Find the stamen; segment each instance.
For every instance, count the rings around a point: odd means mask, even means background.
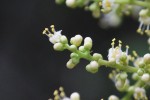
[[[123,46],[122,45],[122,41],[120,39],[119,41],[119,47]]]
[[[111,3],[107,0],[106,1],[106,7],[110,8],[111,7]]]
[[[99,5],[100,6],[102,6],[102,2],[100,0]]]
[[[58,90],[55,90],[53,94],[54,96],[58,95]]]
[[[49,30],[48,28],[45,28],[42,33],[43,34],[49,37],[51,37],[53,35]]]
[[[60,99],[59,95],[58,95],[54,97],[54,100],[59,100]]]
[[[144,34],[143,29],[142,31],[143,27],[142,29],[143,23],[144,22],[141,22],[138,29],[137,28],[137,32],[141,34],[142,36]]]
[[[138,57],[138,55],[136,51],[132,51],[133,55],[136,57]]]
[[[126,45],[126,53],[128,56],[128,51],[129,47],[130,46]]]
[[[60,93],[60,97],[63,97],[61,98],[65,97],[65,95],[64,88],[62,87],[59,88]]]
[[[150,25],[147,25],[147,30],[146,28],[145,32],[149,37],[150,35]]]
[[[53,25],[49,26],[51,27],[51,30],[54,34],[55,30],[55,26]]]
[[[113,43],[116,39],[114,38],[112,39]]]
[[[114,37],[112,40],[111,46],[112,44],[112,48],[114,48],[115,42],[116,39]]]

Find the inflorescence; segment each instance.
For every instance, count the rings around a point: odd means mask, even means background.
[[[139,27],[137,29],[137,33],[138,33],[142,35],[145,33],[150,39],[150,0],[56,0],[54,1],[58,4],[66,4],[67,7],[74,8],[84,8],[86,10],[91,11],[94,18],[98,18],[100,19],[99,24],[102,28],[115,27],[119,26],[122,21],[124,15],[125,16],[129,16],[136,17],[139,21]]]
[[[66,36],[61,34],[61,31],[56,31],[53,24],[52,26],[51,24],[51,33],[47,27],[43,32],[43,34],[47,36],[49,40],[53,45],[54,50],[59,51],[68,50],[71,52],[70,56],[70,60],[68,61],[66,65],[68,69],[73,69],[80,61],[80,59],[84,59],[89,61],[89,63],[85,68],[88,72],[93,73],[94,73],[98,72],[99,68],[103,66],[106,66],[114,69],[109,75],[109,77],[114,83],[118,91],[122,92],[126,92],[126,94],[124,97],[120,98],[115,95],[114,94],[109,97],[108,100],[131,100],[133,96],[134,100],[148,100],[148,98],[146,94],[146,88],[147,90],[150,86],[150,53],[146,53],[145,55],[141,57],[134,50],[132,55],[129,55],[128,52],[129,46],[126,46],[126,50],[124,52],[122,49],[122,41],[118,40],[118,46],[115,46],[115,42],[116,38],[112,39],[111,47],[108,51],[108,60],[104,60],[102,55],[99,53],[95,53],[91,54],[91,50],[93,45],[93,40],[89,37],[83,38],[80,34],[76,35],[70,39],[70,43]],[[60,88],[59,91],[57,89],[54,93],[54,100],[80,100],[80,97],[78,93],[72,94],[69,99],[65,94],[63,88]],[[130,84],[130,80],[134,80],[136,84]],[[132,77],[128,77],[128,73],[132,73]],[[132,66],[128,64],[131,64],[128,62],[132,62]]]

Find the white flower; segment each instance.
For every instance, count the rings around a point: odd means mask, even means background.
[[[121,57],[121,55],[122,51],[120,47],[115,47],[117,48],[111,48],[109,49],[108,58],[109,61],[114,61],[118,62],[120,57]]]
[[[144,34],[144,31],[149,37],[150,35],[150,16],[148,16],[148,14],[149,10],[145,9],[144,9],[140,11],[139,16],[140,16],[139,19],[140,24],[138,29],[137,32],[141,34]]]
[[[63,30],[57,31],[55,31],[54,25],[51,25],[51,29],[53,33],[53,34],[50,32],[48,28],[45,28],[44,32],[43,30],[43,34],[47,35],[49,39],[50,42],[54,44],[60,42],[60,39],[62,35],[61,36],[61,31]]]
[[[116,0],[102,0],[102,7],[104,11],[105,12],[107,12],[111,11],[112,8],[116,7],[116,4],[113,2]]]
[[[135,87],[134,94],[134,99],[139,100],[147,100],[146,97],[147,99],[145,89],[138,87],[136,89]]]
[[[115,47],[114,48],[114,43],[115,39],[113,39],[112,42],[111,46],[112,44],[112,48],[109,49],[108,54],[108,59],[110,62],[114,62],[119,63],[119,62],[121,58],[121,57],[126,56],[127,57],[126,62],[127,64],[128,62],[128,47],[129,49],[128,45],[126,48],[126,52],[123,52],[121,49],[121,43],[123,42],[119,41],[119,46]],[[124,54],[125,54],[125,55],[124,56]]]
[[[61,30],[59,31],[54,32],[54,33],[50,38],[49,36],[49,41],[54,44],[60,42],[60,39],[62,35],[61,34]]]

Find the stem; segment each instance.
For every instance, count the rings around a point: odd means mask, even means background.
[[[126,66],[119,64],[114,63],[104,60],[101,59],[98,61],[100,65],[104,65],[109,67],[114,68],[128,72],[133,73],[137,72],[138,70],[139,69],[132,66]]]
[[[99,59],[98,61],[99,65],[103,66],[101,65],[103,65],[108,67],[117,69],[128,72],[133,73],[137,72],[138,70],[138,68],[131,66],[127,66],[119,64],[115,64],[117,63],[106,61],[108,60]],[[89,61],[93,61],[93,59],[94,61],[93,56],[91,56],[89,52],[82,52],[78,50],[73,51],[71,50],[70,49],[69,45],[65,45],[66,49],[70,50],[69,51],[77,53],[80,57],[81,58],[83,58]]]
[[[128,4],[140,6],[148,8],[150,8],[150,2],[146,1],[142,1],[134,0],[115,0],[115,3],[122,4]]]

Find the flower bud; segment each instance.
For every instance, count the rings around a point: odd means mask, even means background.
[[[147,73],[146,73],[142,75],[141,80],[145,82],[148,82],[150,79],[150,75]]]
[[[148,10],[147,9],[143,9],[139,12],[139,16],[144,17],[146,17],[148,13]]]
[[[98,61],[98,60],[103,58],[101,54],[97,53],[94,53],[93,55],[93,59],[97,61]]]
[[[58,4],[61,4],[65,1],[63,0],[56,0],[54,1]]]
[[[77,35],[74,37],[72,37],[70,41],[71,43],[72,44],[78,47],[79,46],[81,45],[83,39],[81,35]]]
[[[70,57],[73,58],[78,58],[79,57],[78,54],[74,53],[71,53]]]
[[[71,69],[75,67],[77,65],[73,63],[71,58],[67,63],[66,65],[68,69]]]
[[[80,96],[79,93],[75,92],[71,94],[70,99],[71,100],[80,100]]]
[[[130,92],[134,91],[134,86],[130,86],[128,89],[128,92]]]
[[[88,50],[91,50],[92,46],[92,39],[90,37],[86,37],[84,40],[84,48]]]
[[[59,51],[63,51],[64,49],[63,44],[61,43],[55,43],[53,47],[55,49],[53,50]]]
[[[125,61],[126,63],[127,58],[127,54],[124,52],[122,52],[120,59],[121,61]]]
[[[148,53],[144,55],[143,59],[145,63],[146,64],[150,64],[150,53]]]
[[[92,16],[95,18],[99,18],[101,14],[99,9],[96,9],[96,10],[92,12]]]
[[[85,50],[84,46],[80,46],[79,49],[80,50],[78,51],[85,52]]]
[[[99,9],[97,3],[92,3],[89,7],[90,12],[91,11],[94,11],[98,9]]]
[[[110,95],[112,96],[109,96],[108,100],[118,100],[120,99],[116,96],[114,95]]]
[[[72,59],[72,63],[76,65],[77,64],[78,64],[80,60],[78,59],[80,58],[70,58]]]
[[[139,79],[139,75],[136,73],[135,72],[132,76],[133,81],[134,80],[138,80]]]
[[[71,45],[69,48],[69,50],[71,50],[73,52],[77,50],[77,47],[75,45]]]
[[[66,5],[69,7],[74,8],[75,6],[76,0],[66,0]]]
[[[91,61],[89,65],[86,66],[86,69],[88,72],[95,73],[98,71],[98,67],[99,67],[98,63],[95,61]]]
[[[119,90],[123,88],[124,84],[124,82],[120,80],[117,80],[115,84],[116,88]]]
[[[141,69],[138,69],[137,73],[140,77],[141,76],[144,74],[144,71]]]
[[[126,80],[128,75],[126,74],[128,73],[123,72],[125,73],[121,73],[120,76],[120,77],[122,80]]]
[[[63,35],[62,37],[61,35],[60,42],[66,44],[68,43],[68,41],[67,37]]]

